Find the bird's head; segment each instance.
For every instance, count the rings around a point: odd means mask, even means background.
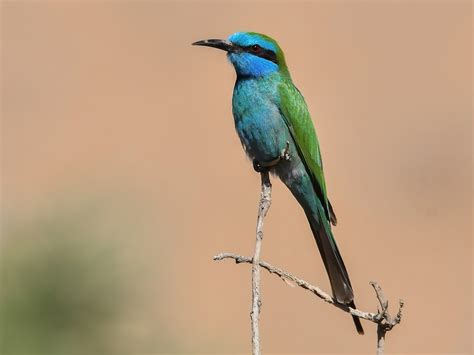
[[[239,77],[259,77],[267,75],[274,72],[279,72],[284,75],[289,75],[283,52],[277,42],[268,36],[253,32],[238,32],[233,34],[226,40],[212,39],[198,41],[192,44],[195,45],[206,46],[220,49],[226,51],[229,60],[233,65]]]

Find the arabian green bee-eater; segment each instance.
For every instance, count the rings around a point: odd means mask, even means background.
[[[236,130],[247,154],[253,161],[255,170],[269,169],[283,181],[303,208],[308,220],[330,280],[333,296],[337,302],[355,308],[353,291],[348,274],[331,229],[331,224],[336,225],[337,220],[333,209],[328,199],[319,144],[316,134],[305,100],[293,83],[282,50],[276,41],[265,35],[252,32],[239,32],[232,35],[226,40],[209,39],[192,43],[196,45],[212,47],[226,51],[228,59],[234,66],[237,76],[233,94],[232,107]],[[352,316],[358,333],[364,334],[359,318]],[[280,159],[284,150],[288,153],[290,159]]]

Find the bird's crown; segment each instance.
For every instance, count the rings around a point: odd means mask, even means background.
[[[242,53],[258,57],[266,61],[273,62],[265,67],[265,63],[257,60],[243,60],[239,57],[230,55],[230,60],[236,66],[240,66],[247,65],[254,68],[247,68],[258,70],[268,67],[274,66],[281,74],[289,75],[283,51],[274,39],[264,34],[253,32],[237,32],[228,37],[228,41],[241,50],[236,53]]]

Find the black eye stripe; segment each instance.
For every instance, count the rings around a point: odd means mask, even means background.
[[[276,54],[274,51],[263,48],[259,46],[252,45],[250,46],[241,47],[242,51],[255,55],[273,62],[277,64],[278,64]]]

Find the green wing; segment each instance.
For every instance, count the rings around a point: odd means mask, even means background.
[[[312,180],[313,186],[325,210],[326,216],[335,226],[337,220],[331,205],[327,197],[327,193],[319,144],[312,120],[308,111],[307,106],[303,97],[299,91],[290,80],[283,80],[280,86],[280,110],[292,136],[301,158]]]

